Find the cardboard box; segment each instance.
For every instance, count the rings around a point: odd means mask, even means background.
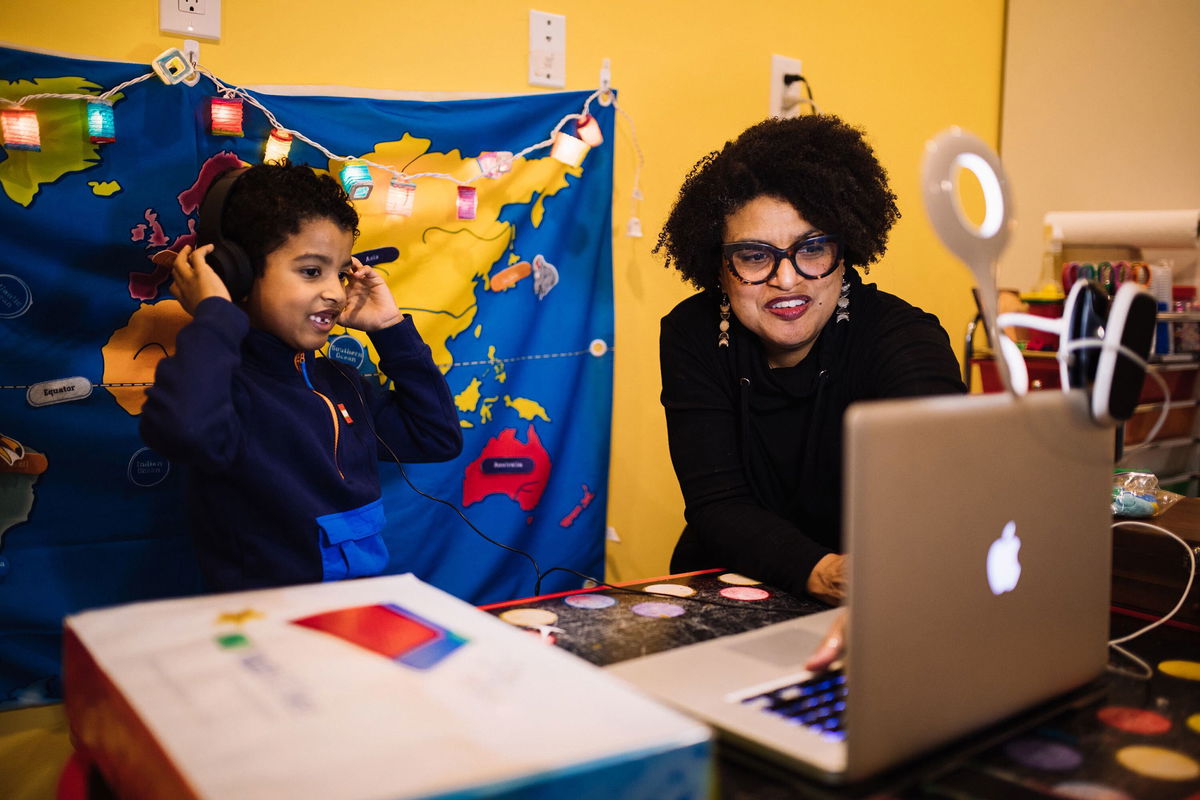
[[[711,747],[709,729],[645,698],[593,666],[407,575],[145,603],[81,613],[66,619],[64,665],[67,713],[77,747],[95,763],[121,798],[398,798],[439,797],[704,798],[708,793]]]

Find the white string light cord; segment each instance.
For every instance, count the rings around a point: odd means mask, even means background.
[[[637,238],[642,236],[642,230],[640,220],[640,201],[644,198],[640,189],[640,175],[644,165],[644,155],[637,137],[636,127],[631,116],[614,102],[614,108],[627,122],[636,157],[631,191],[632,205],[627,231],[629,236]],[[585,111],[588,106],[585,102]]]
[[[136,78],[126,81],[99,94],[42,93],[27,95],[15,101],[0,97],[0,101],[11,107],[20,107],[29,101],[48,98],[61,99],[88,100],[109,100],[124,89],[153,77],[157,77],[153,71]]]
[[[308,144],[332,161],[347,162],[353,161],[360,162],[387,172],[397,180],[409,180],[420,178],[432,178],[450,181],[460,186],[467,186],[485,175],[481,172],[464,181],[447,173],[427,172],[410,174],[388,165],[353,156],[335,154],[323,145],[299,131],[282,125],[271,111],[250,92],[244,88],[227,85],[199,63],[192,65],[197,73],[209,79],[224,98],[240,98],[260,110],[274,128]],[[580,113],[565,115],[553,128],[548,137],[513,154],[513,162],[539,149],[554,146],[555,137],[569,121],[583,121],[588,117],[591,102],[599,97],[604,105],[611,104],[629,122],[632,140],[638,157],[634,180],[634,196],[639,199],[638,181],[643,158],[631,117],[616,104],[615,93],[603,86],[588,96]],[[125,88],[157,76],[155,72],[151,71],[98,94],[42,93],[27,95],[15,101],[0,96],[0,101],[12,108],[20,108],[30,101],[42,99],[107,100]]]
[[[298,139],[315,148],[330,160],[343,162],[358,161],[387,172],[398,180],[410,180],[418,178],[435,178],[447,180],[463,187],[484,176],[481,172],[467,180],[463,180],[446,173],[429,172],[409,174],[388,165],[355,156],[338,155],[301,132],[282,125],[270,110],[265,107],[254,95],[244,88],[227,86],[205,67],[196,65],[197,72],[209,79],[224,98],[239,97],[260,110],[273,127]],[[591,102],[603,93],[605,89],[597,89],[586,100],[581,113],[565,115],[554,127],[548,137],[513,154],[514,161],[539,149],[552,146],[556,135],[564,125],[573,120],[582,120],[587,117]]]
[[[1135,527],[1164,534],[1177,541],[1186,550],[1189,561],[1189,570],[1186,584],[1177,603],[1167,614],[1157,620],[1130,634],[1109,641],[1108,646],[1136,663],[1143,670],[1139,673],[1134,673],[1109,665],[1109,671],[1144,680],[1151,678],[1154,672],[1146,662],[1120,645],[1130,641],[1159,626],[1171,619],[1182,607],[1190,593],[1196,575],[1196,555],[1191,546],[1178,535],[1158,525],[1134,520],[1123,520],[1114,523],[1111,528],[1115,531],[1119,527]]]

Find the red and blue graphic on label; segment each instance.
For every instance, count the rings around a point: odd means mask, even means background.
[[[326,612],[291,621],[295,624],[324,632],[413,668],[424,670],[431,669],[468,640],[439,625],[395,604],[379,604]]]

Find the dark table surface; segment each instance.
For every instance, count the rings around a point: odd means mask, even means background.
[[[1107,675],[1083,693],[1004,724],[864,784],[846,789],[830,789],[735,750],[718,745],[718,782],[721,797],[741,800],[804,797],[940,798],[1034,798],[1054,796],[1106,800],[1141,798],[1200,800],[1200,626],[1168,622],[1124,646],[1149,664],[1150,677],[1133,677],[1137,665],[1113,652]],[[716,570],[491,605],[484,609],[518,625],[599,666],[754,628],[825,609],[823,605],[762,585],[747,587],[729,582],[731,573]],[[1112,637],[1127,634],[1146,624],[1145,614],[1113,606]],[[665,584],[687,597],[650,595],[646,590]]]

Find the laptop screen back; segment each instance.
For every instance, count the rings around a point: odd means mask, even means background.
[[[949,396],[856,404],[846,413],[844,527],[850,570],[847,672],[851,695],[846,721],[850,780],[1088,682],[1103,670],[1106,654],[1111,548],[1109,499],[1114,433],[1089,421],[1084,393],[1044,392],[1016,398],[1006,394]]]

